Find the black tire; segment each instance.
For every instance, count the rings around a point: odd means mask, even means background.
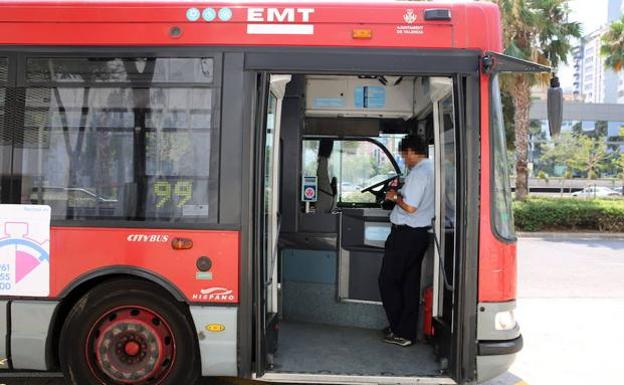
[[[152,373],[149,378],[142,378],[130,384],[151,385],[194,385],[201,370],[196,336],[192,327],[192,322],[185,307],[156,285],[148,282],[128,279],[115,279],[97,286],[85,294],[74,306],[68,315],[61,330],[59,342],[59,355],[61,367],[68,385],[130,385],[117,380],[116,374],[124,372],[116,370],[121,367],[134,376],[144,375],[137,368],[146,369],[145,372]],[[115,332],[122,329],[126,335],[122,341]],[[136,324],[147,326],[138,332],[133,329]],[[145,322],[131,317],[145,317],[153,322]],[[130,339],[138,342],[127,342]]]

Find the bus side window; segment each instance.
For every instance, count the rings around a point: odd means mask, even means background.
[[[10,182],[9,178],[10,174],[10,168],[8,165],[10,164],[11,142],[11,136],[7,129],[4,121],[5,113],[6,88],[8,79],[8,59],[0,57],[0,203],[7,203],[9,198],[8,195],[8,186]]]
[[[57,58],[26,58],[23,116],[23,127],[17,127],[21,135],[14,143],[14,172],[21,180],[21,203],[51,205],[53,219],[68,220],[122,219],[136,221],[195,222],[217,222],[218,160],[218,104],[217,79],[213,58],[98,58],[61,57]]]

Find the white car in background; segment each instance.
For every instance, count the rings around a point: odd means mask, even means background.
[[[343,181],[341,184],[341,192],[344,193],[358,191],[361,189],[361,186],[351,183],[352,182]]]
[[[589,186],[580,191],[575,192],[571,194],[574,197],[584,197],[588,198],[599,197],[612,197],[622,195],[614,190],[607,187],[597,186]]]

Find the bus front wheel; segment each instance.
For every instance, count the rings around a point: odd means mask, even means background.
[[[194,333],[183,306],[151,283],[126,279],[108,281],[96,287],[87,293],[75,304],[65,320],[60,336],[59,356],[62,369],[69,385],[168,385],[195,384],[199,371],[199,363]]]

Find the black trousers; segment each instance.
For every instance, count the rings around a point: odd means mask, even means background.
[[[390,234],[385,243],[385,251],[378,281],[382,301],[391,329],[395,335],[412,340],[416,339],[418,324],[418,316],[420,301],[420,289],[421,267],[423,258],[428,246],[429,238],[427,228],[412,228],[405,226],[393,226]]]

